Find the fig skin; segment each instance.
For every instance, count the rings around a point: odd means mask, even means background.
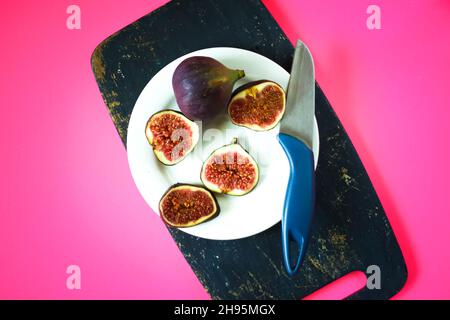
[[[160,216],[162,220],[168,227],[175,228],[183,228],[192,227],[208,221],[210,221],[218,216],[220,212],[220,208],[216,198],[212,192],[204,187],[196,185],[183,183],[176,183],[168,188],[166,192],[163,195],[160,200],[159,207]],[[213,203],[216,210],[212,213],[197,220],[190,224],[180,225],[176,225],[166,219],[162,211],[161,206],[163,201],[168,194],[176,189],[181,189],[179,188],[195,189],[196,191],[200,191],[205,192],[209,196]]]
[[[266,82],[270,83],[274,83],[279,86],[281,87],[279,84],[273,81],[265,79],[261,79],[263,80],[258,80],[246,83],[240,86],[233,90],[232,94],[230,99],[231,99],[236,96],[236,95],[242,91],[246,90],[252,87]]]
[[[192,120],[208,120],[213,118],[226,109],[228,103],[230,99],[235,82],[246,75],[243,70],[233,70],[228,68],[218,61],[209,57],[199,56],[195,56],[186,59],[177,66],[172,78],[172,84],[178,106],[185,116]]]
[[[267,131],[272,129],[276,127],[281,120],[284,115],[286,107],[286,94],[283,88],[277,83],[273,81],[264,79],[250,82],[242,85],[234,90],[232,94],[229,102],[227,108],[228,114],[230,118],[232,123],[238,126],[242,126],[255,131]],[[260,87],[263,85],[270,85],[278,87],[282,93],[282,100],[283,107],[281,112],[276,117],[275,121],[266,126],[261,126],[257,124],[247,123],[239,123],[234,120],[231,114],[231,107],[235,97],[239,94],[244,92],[254,87]]]
[[[149,119],[146,124],[145,133],[147,140],[151,146],[154,153],[157,159],[163,164],[167,166],[172,166],[180,162],[186,158],[193,150],[197,144],[199,139],[199,129],[197,124],[189,119],[180,112],[175,110],[168,109],[164,109],[157,112],[152,115]],[[155,146],[153,142],[153,134],[150,129],[150,124],[152,119],[157,116],[164,114],[164,113],[168,113],[173,114],[180,117],[189,126],[192,131],[193,136],[192,137],[192,144],[191,148],[187,150],[183,156],[175,161],[171,161],[165,157],[162,153],[157,151]]]
[[[201,169],[200,178],[205,187],[212,192],[221,193],[234,196],[241,196],[245,195],[249,193],[255,189],[259,181],[259,167],[257,163],[251,155],[238,143],[237,138],[233,138],[231,144],[225,145],[213,151],[204,162]],[[255,168],[256,174],[255,181],[252,186],[248,189],[242,192],[237,191],[233,190],[225,192],[211,182],[208,182],[204,172],[208,163],[212,158],[215,154],[219,154],[225,151],[231,147],[236,147],[235,151],[243,155],[248,158]]]

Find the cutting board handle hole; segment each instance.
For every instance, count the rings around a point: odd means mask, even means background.
[[[303,300],[342,300],[360,290],[365,287],[367,282],[367,278],[365,273],[361,271],[353,271],[341,277],[316,291],[309,295],[303,298]]]

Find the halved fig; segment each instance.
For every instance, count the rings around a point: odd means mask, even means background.
[[[166,165],[174,165],[182,160],[193,150],[199,139],[199,129],[197,124],[187,118],[179,112],[171,110],[163,110],[151,116],[147,123],[145,131],[148,142],[150,143],[157,158],[159,160]]]
[[[283,116],[285,110],[286,100],[286,96],[282,87],[276,83],[268,80],[261,80],[248,83],[236,89],[233,93],[230,101],[228,105],[228,112],[233,123],[240,126],[243,126],[256,131],[263,131],[271,129],[276,126]]]
[[[237,143],[236,137],[231,144],[222,147],[214,151],[204,163],[201,172],[201,179],[206,188],[214,192],[238,196],[246,194],[254,188],[258,182],[259,176],[259,170],[256,162],[253,158],[241,145]]]
[[[202,187],[186,184],[175,184],[168,189],[161,199],[159,205],[160,216],[167,225],[174,227],[191,227],[211,219],[219,214],[220,209],[214,195],[208,190]]]

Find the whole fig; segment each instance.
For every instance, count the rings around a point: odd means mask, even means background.
[[[213,118],[226,108],[232,93],[233,87],[236,81],[245,76],[244,70],[233,70],[226,67],[221,63],[213,58],[201,56],[195,56],[186,59],[178,65],[173,75],[172,84],[178,106],[183,113],[185,115],[192,120],[207,120]]]

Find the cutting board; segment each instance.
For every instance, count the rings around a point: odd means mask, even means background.
[[[282,263],[280,231],[280,223],[261,233],[244,239],[225,241],[208,240],[192,236],[177,229],[169,229],[171,235],[198,278],[213,299],[299,299],[355,270],[366,272],[368,266],[376,264],[380,268],[381,288],[371,290],[366,287],[351,295],[349,299],[389,299],[401,289],[408,276],[403,256],[382,206],[361,161],[343,127],[323,93],[317,84],[316,91],[316,113],[320,134],[320,151],[316,177],[317,200],[315,217],[312,224],[311,239],[304,263],[297,275],[290,277],[285,273]],[[98,45],[92,56],[92,68],[102,95],[122,141],[126,145],[127,127],[134,104],[145,85],[160,69],[173,60],[189,52],[210,47],[236,47],[253,51],[270,58],[289,71],[292,63],[293,47],[267,9],[259,0],[176,0],[168,3],[112,35]]]

